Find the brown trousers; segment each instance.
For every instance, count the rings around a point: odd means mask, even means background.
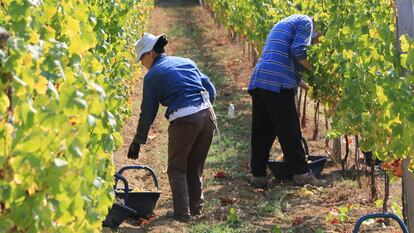
[[[197,214],[202,210],[204,198],[202,188],[203,183],[202,176],[204,165],[212,140],[215,127],[212,118],[212,113],[207,109],[191,115],[176,119],[170,123],[168,131],[169,136],[168,155],[168,169],[167,171],[173,198],[174,214]]]

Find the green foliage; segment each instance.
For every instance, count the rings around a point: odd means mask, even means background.
[[[375,204],[376,208],[382,208],[383,206],[384,200],[383,199],[379,199],[375,201]]]
[[[272,228],[272,233],[283,233],[282,229],[280,227],[276,226]]]
[[[235,228],[239,227],[242,223],[241,220],[236,211],[234,208],[230,208],[228,217],[227,222],[227,223],[230,227]]]
[[[137,72],[137,67],[131,65],[134,60],[132,54],[133,42],[143,32],[153,0],[131,0],[121,1],[115,0],[59,1],[55,0],[29,1],[1,0],[0,17],[0,25],[13,34],[7,45],[8,51],[1,50],[0,55],[0,212],[0,227],[3,232],[100,232],[102,222],[114,198],[111,190],[114,167],[111,161],[111,155],[116,146],[121,143],[120,131],[125,119],[129,114],[128,101]],[[5,95],[5,90],[13,89],[11,102]],[[6,112],[10,103],[13,103],[12,112]],[[14,124],[8,123],[13,117]]]
[[[262,215],[276,215],[280,217],[284,216],[283,215],[283,209],[285,204],[286,206],[286,202],[284,200],[285,196],[285,192],[283,191],[275,191],[274,196],[269,200],[267,200],[260,205],[259,206],[259,214]]]
[[[286,233],[303,232],[307,232],[306,230],[298,228],[298,226],[297,226],[284,230],[280,227],[279,226],[275,226],[273,227],[271,232],[274,233]],[[323,233],[323,229],[319,227],[316,231],[313,232],[317,233]]]
[[[344,206],[339,206],[339,207],[329,212],[326,218],[326,221],[332,224],[344,223],[345,222],[350,219],[350,215],[352,210],[354,209],[358,209],[361,208],[357,205],[346,205],[348,206],[342,205]]]
[[[231,233],[246,232],[239,229],[235,229],[225,224],[212,225],[210,224],[198,224],[192,228],[190,232],[199,233]]]
[[[393,201],[391,205],[392,213],[398,214],[397,215],[401,218],[403,217],[402,208],[403,210],[402,206],[398,205],[399,204],[395,201]]]
[[[229,213],[227,217],[227,221],[224,223],[215,225],[207,224],[198,224],[194,226],[191,230],[191,232],[204,233],[231,233],[246,232],[250,232],[245,226],[237,212],[237,210],[233,208],[229,208]]]
[[[377,158],[388,161],[413,155],[414,131],[414,96],[412,87],[414,86],[414,49],[412,40],[405,37],[401,37],[402,56],[397,50],[395,8],[392,1],[387,0],[371,1],[373,0],[347,1],[324,0],[305,1],[297,0],[284,1],[268,0],[205,0],[218,20],[232,30],[244,37],[259,49],[263,46],[266,36],[275,23],[287,16],[297,13],[306,14],[315,18],[316,27],[323,35],[320,39],[320,43],[312,47],[309,52],[309,59],[314,65],[314,71],[312,75],[303,75],[312,87],[312,97],[319,100],[324,104],[327,115],[333,117],[333,132],[331,136],[359,134],[362,139],[361,146],[364,151],[372,150]],[[408,70],[407,74],[402,73],[403,68]]]

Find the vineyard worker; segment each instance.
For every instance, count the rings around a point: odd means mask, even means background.
[[[261,57],[254,70],[248,87],[248,91],[252,97],[252,124],[251,147],[251,185],[262,188],[267,185],[266,169],[270,151],[276,137],[278,137],[284,157],[284,160],[294,175],[293,181],[298,185],[310,184],[315,185],[323,185],[327,181],[317,179],[309,168],[305,159],[305,153],[301,141],[302,136],[294,99],[298,86],[308,90],[308,84],[302,80],[298,73],[305,69],[311,71],[311,66],[307,58],[306,48],[313,42],[317,42],[318,36],[317,32],[313,30],[313,21],[309,16],[296,14],[283,19],[272,28],[266,39]]]
[[[207,76],[200,71],[195,63],[189,59],[165,55],[164,47],[168,42],[165,35],[155,36],[149,33],[145,33],[136,43],[137,62],[141,61],[142,65],[149,70],[144,78],[143,95],[141,110],[137,131],[128,151],[128,158],[137,159],[141,145],[146,143],[149,129],[155,119],[160,103],[167,108],[165,116],[170,122],[168,133],[169,138],[168,147],[168,167],[167,172],[172,193],[174,211],[167,212],[167,217],[186,222],[190,220],[192,216],[200,215],[203,207],[202,175],[207,154],[212,141],[213,133],[216,127],[216,120],[212,105],[216,95],[216,90]]]

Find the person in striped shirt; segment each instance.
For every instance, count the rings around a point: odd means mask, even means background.
[[[324,185],[326,180],[317,179],[309,168],[305,160],[305,153],[301,141],[302,136],[294,99],[298,86],[307,90],[309,85],[301,79],[300,72],[307,70],[311,72],[311,65],[307,59],[307,47],[313,42],[317,42],[319,37],[314,27],[314,22],[310,16],[295,14],[281,20],[273,27],[268,35],[260,58],[253,73],[247,90],[252,97],[252,124],[251,147],[251,171],[252,175],[251,184],[259,188],[265,187],[268,181],[266,174],[267,163],[274,140],[278,137],[284,156],[284,160],[294,175],[293,181],[298,185],[310,184],[315,185]]]

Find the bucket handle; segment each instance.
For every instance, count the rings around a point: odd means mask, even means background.
[[[121,175],[124,171],[128,170],[132,170],[133,169],[137,170],[141,169],[149,171],[153,179],[155,185],[158,191],[159,189],[159,187],[157,178],[155,173],[150,167],[139,165],[129,165],[131,166],[126,166],[121,168],[117,173]],[[117,184],[116,182],[115,186]]]
[[[306,153],[304,154],[309,156],[309,151],[307,142],[305,138],[303,137],[302,136],[301,140],[304,147],[305,152]]]
[[[115,178],[114,190],[116,190],[117,186],[118,180],[121,180],[124,184],[125,199],[127,198],[129,191],[129,186],[127,181],[125,177],[120,174],[116,173],[115,174],[114,176]]]
[[[406,226],[402,220],[396,215],[392,213],[376,213],[374,214],[369,214],[362,217],[358,220],[353,231],[353,233],[358,233],[361,225],[364,221],[368,219],[381,218],[390,218],[396,220],[399,224],[404,233],[409,233],[409,232]]]

